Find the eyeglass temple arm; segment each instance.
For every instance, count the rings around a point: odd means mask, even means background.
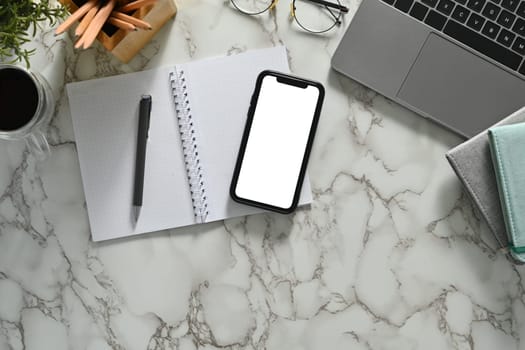
[[[305,0],[303,1],[308,1],[322,5],[340,10],[341,12],[346,13],[349,11],[348,8],[342,5],[333,3],[327,1],[321,0]]]

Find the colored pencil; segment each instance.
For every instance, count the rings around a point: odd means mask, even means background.
[[[129,12],[140,8],[147,5],[152,4],[156,2],[156,0],[137,0],[123,6],[117,9],[121,12]]]
[[[113,11],[111,14],[112,17],[116,18],[129,23],[132,24],[138,28],[143,29],[151,30],[152,28],[150,24],[144,21],[139,19],[132,16],[130,16],[119,11]]]
[[[136,31],[137,29],[138,28],[134,25],[128,22],[122,20],[112,16],[110,18],[109,16],[108,23],[109,23],[119,28],[129,31]]]
[[[72,14],[60,25],[56,28],[55,35],[58,35],[66,31],[73,23],[81,18],[95,6],[97,5],[98,1],[96,0],[90,0],[80,7]]]
[[[77,27],[75,31],[75,35],[77,36],[81,36],[89,25],[95,16],[98,10],[98,6],[92,7],[82,19]]]
[[[116,4],[116,0],[109,0],[97,13],[89,25],[82,37],[83,41],[83,48],[86,49],[92,45],[107,19],[108,19]]]

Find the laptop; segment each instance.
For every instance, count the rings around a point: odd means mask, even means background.
[[[363,0],[332,58],[332,68],[342,73],[423,116],[431,119],[465,137],[470,137],[487,128],[525,105],[525,0]]]

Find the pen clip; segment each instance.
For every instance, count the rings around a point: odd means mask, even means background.
[[[149,137],[150,118],[152,106],[152,99],[151,95],[142,95],[141,98],[141,104],[143,103],[147,104],[147,108],[146,115],[147,120],[146,124],[147,126],[147,130],[146,137]]]
[[[142,95],[143,99],[147,100],[148,104],[148,114],[152,113],[151,112],[152,103],[152,99],[151,95]]]

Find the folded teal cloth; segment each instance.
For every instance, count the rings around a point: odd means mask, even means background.
[[[500,126],[489,129],[490,148],[496,176],[500,200],[502,206],[506,229],[509,238],[511,254],[518,260],[525,261],[525,122],[516,124]]]

